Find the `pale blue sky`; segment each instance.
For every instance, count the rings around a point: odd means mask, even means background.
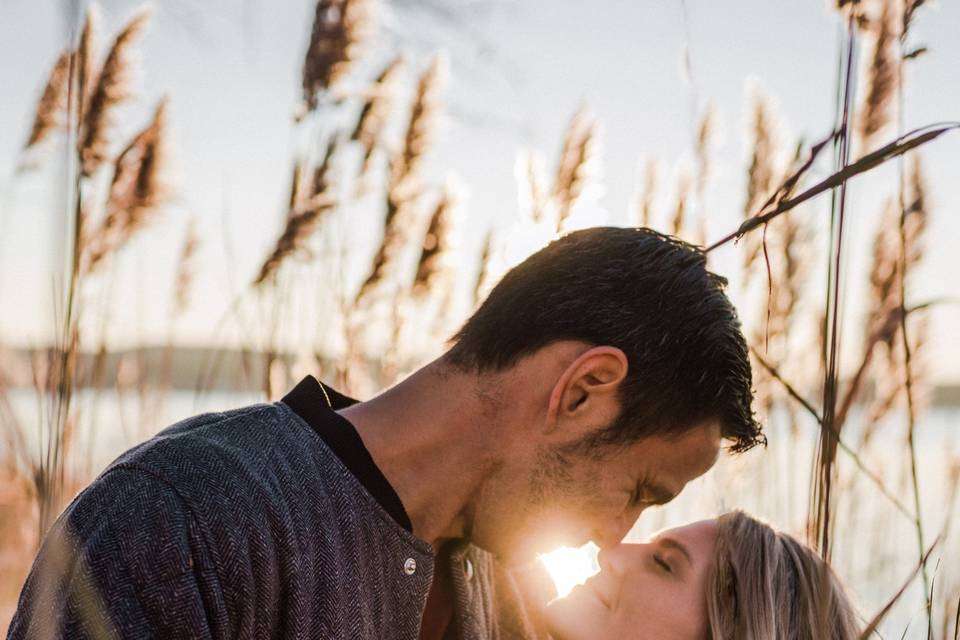
[[[539,149],[552,168],[567,121],[585,103],[602,125],[602,205],[612,223],[627,223],[627,207],[637,187],[640,162],[651,155],[662,162],[663,193],[673,191],[675,162],[690,156],[695,93],[680,72],[687,29],[697,100],[716,106],[720,133],[713,153],[714,171],[707,196],[710,238],[718,237],[739,223],[748,150],[744,128],[747,85],[754,82],[775,98],[788,131],[811,139],[826,134],[832,122],[837,22],[824,1],[687,1],[688,26],[679,1],[577,0],[479,2],[454,0],[440,5],[464,7],[465,24],[455,28],[414,9],[396,10],[385,18],[388,35],[379,39],[370,55],[379,62],[391,53],[401,32],[418,62],[424,61],[432,42],[447,49],[453,62],[446,123],[430,167],[435,181],[452,170],[468,190],[464,251],[474,257],[490,224],[506,225],[518,214],[514,165],[519,149]],[[165,314],[173,264],[188,215],[198,216],[204,242],[197,296],[175,332],[181,342],[205,342],[238,283],[249,281],[279,230],[293,147],[291,117],[298,95],[300,65],[312,17],[312,0],[168,1],[154,3],[158,11],[142,48],[144,107],[162,93],[170,94],[177,202],[121,262],[113,292],[121,298],[110,343],[166,340],[168,325]],[[0,341],[41,341],[51,327],[51,258],[55,253],[53,213],[59,191],[54,170],[15,178],[13,172],[45,74],[64,43],[65,25],[60,1],[2,0],[0,7],[0,234]],[[913,32],[932,52],[910,67],[906,118],[908,127],[960,117],[960,4],[952,2],[922,10]],[[915,299],[960,295],[960,256],[953,246],[960,237],[960,135],[950,133],[924,150],[934,212],[925,265],[917,274]],[[856,337],[868,240],[882,200],[895,186],[895,169],[893,165],[851,185],[851,198],[848,329]],[[960,310],[945,307],[932,314],[931,369],[939,381],[960,381]],[[112,33],[139,3],[126,0],[103,1],[104,27]],[[739,274],[739,248],[721,250],[713,265],[736,281]],[[804,213],[825,220],[825,199]],[[138,122],[146,112],[134,107],[122,122]],[[369,218],[369,237],[376,242],[379,231]]]

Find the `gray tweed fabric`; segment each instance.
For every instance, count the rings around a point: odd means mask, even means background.
[[[120,457],[69,505],[46,538],[24,588],[7,638],[229,638],[416,639],[435,564],[431,547],[394,522],[309,426],[286,405],[280,402],[196,416],[174,425]],[[496,628],[493,561],[487,553],[466,544],[453,551],[456,635],[464,640],[515,637]]]

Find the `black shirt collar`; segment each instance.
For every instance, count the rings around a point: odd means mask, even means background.
[[[336,411],[358,403],[355,399],[340,393],[308,374],[281,400],[308,424],[394,520],[412,533],[412,524],[398,495],[377,466],[353,425]]]

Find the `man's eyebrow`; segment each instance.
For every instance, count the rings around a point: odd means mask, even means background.
[[[662,505],[671,501],[675,496],[673,493],[664,487],[651,481],[645,481],[638,489],[642,498],[646,501],[658,505]]]
[[[690,554],[686,547],[674,538],[667,537],[656,540],[659,545],[668,548],[674,549],[681,553],[687,560],[692,567],[693,562]]]

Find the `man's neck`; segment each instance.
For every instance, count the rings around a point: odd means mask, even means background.
[[[454,371],[440,361],[435,361],[375,398],[338,411],[353,424],[375,462],[399,496],[411,520],[415,535],[436,547],[446,540],[468,536],[472,517],[472,507],[495,460],[495,452],[491,450],[491,407],[478,388],[479,378]]]

